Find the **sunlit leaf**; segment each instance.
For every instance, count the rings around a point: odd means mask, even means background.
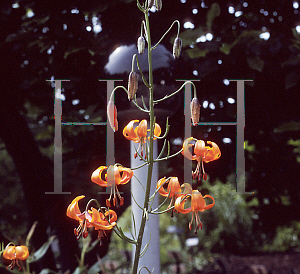
[[[298,75],[299,74],[294,71],[293,71],[289,73],[288,73],[285,78],[285,88],[288,89],[296,85],[299,79]]]
[[[221,52],[227,55],[229,55],[232,47],[233,47],[233,44],[229,45],[231,44],[224,43],[219,49]]]
[[[52,270],[47,268],[48,269],[44,269],[38,274],[54,274],[57,273]]]
[[[219,4],[215,3],[213,3],[210,9],[207,14],[207,19],[206,24],[209,29],[211,29],[214,19],[219,16],[221,11],[220,8]]]
[[[300,42],[300,35],[296,30],[296,28],[293,28],[292,31],[294,37]]]
[[[64,59],[67,59],[68,56],[74,53],[76,53],[82,50],[84,50],[84,48],[74,48],[70,50],[65,52],[64,57]]]
[[[194,48],[192,49],[188,49],[186,52],[188,53],[189,57],[193,59],[194,58],[205,57],[206,55],[209,51],[208,49],[204,49],[204,50],[198,48]]]
[[[194,43],[196,42],[197,38],[198,38],[203,35],[206,35],[206,32],[203,27],[198,27],[200,28],[192,29],[188,29],[182,32],[181,31],[180,37],[182,40],[182,46],[184,47],[189,46]],[[172,44],[173,42],[175,40],[172,40]]]
[[[99,262],[97,261],[95,264],[90,267],[87,273],[87,274],[91,274],[98,273],[102,270],[101,269]]]
[[[247,58],[247,60],[249,67],[260,72],[262,72],[264,66],[264,62],[263,60],[258,57],[260,56],[254,56],[256,57],[251,57]]]
[[[274,129],[274,133],[280,133],[288,131],[299,131],[300,129],[300,122],[290,121],[292,122],[285,123],[279,127]]]
[[[81,267],[79,266],[74,270],[73,274],[80,274],[85,273],[86,269],[86,267],[82,266]]]

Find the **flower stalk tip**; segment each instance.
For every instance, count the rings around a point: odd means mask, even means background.
[[[109,100],[107,107],[107,115],[109,123],[114,132],[118,131],[118,127],[117,114],[117,109],[113,101],[111,100]]]
[[[141,56],[144,52],[145,48],[145,40],[143,36],[140,36],[137,41],[137,44],[138,52]]]
[[[190,104],[191,116],[193,126],[197,126],[199,122],[200,118],[200,108],[201,106],[197,97],[194,97],[191,102]]]
[[[173,48],[173,55],[174,59],[178,59],[180,55],[182,46],[182,40],[178,37],[176,37],[174,41]]]
[[[128,82],[128,100],[131,101],[134,97],[137,91],[138,87],[138,76],[136,72],[132,71],[131,71],[129,75]]]

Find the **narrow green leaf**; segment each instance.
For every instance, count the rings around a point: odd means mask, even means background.
[[[43,244],[34,254],[27,259],[28,264],[29,263],[32,263],[37,261],[41,259],[45,254],[53,241],[54,240],[56,236],[52,236],[50,237],[49,237],[48,241]]]

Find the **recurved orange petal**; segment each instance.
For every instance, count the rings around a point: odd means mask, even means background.
[[[201,193],[197,190],[193,190],[191,200],[191,205],[192,211],[203,211],[205,210],[205,206],[206,204],[204,199]]]
[[[103,217],[101,219],[101,215],[103,216],[103,214],[99,212],[94,208],[91,208],[92,212],[92,219],[90,223],[96,230],[109,230],[113,228],[116,224],[114,221],[110,221],[110,223]],[[115,218],[114,216],[115,220],[116,220],[116,215]],[[115,214],[115,215],[117,214],[113,211]],[[111,214],[113,213],[108,213]],[[110,211],[112,211],[111,209]]]
[[[205,142],[202,140],[198,140],[195,145],[194,152],[197,157],[205,157],[208,152],[207,148],[205,146]]]
[[[146,121],[145,119],[141,121],[136,130],[137,135],[141,138],[143,138],[147,137],[147,119]]]
[[[160,128],[159,124],[155,123],[154,132],[154,140],[158,138],[155,138],[155,136],[158,137],[161,135],[161,126]],[[151,129],[147,130],[150,131],[150,130]],[[149,137],[148,138],[149,140]]]
[[[117,219],[117,214],[116,212],[112,210],[109,210],[105,212],[105,216],[108,217],[109,217],[110,222],[112,223],[116,221]]]
[[[209,195],[206,195],[202,198],[206,199],[204,198],[209,198],[213,200],[213,203],[205,206],[204,209],[206,210],[211,208],[215,205],[215,201],[213,197]]]
[[[181,213],[186,214],[192,211],[191,207],[184,209],[184,205],[185,205],[186,200],[185,198],[182,202],[181,199],[183,198],[179,197],[178,197],[175,202],[175,209],[176,211]]]
[[[168,191],[167,193],[163,187],[164,183],[166,182],[166,178],[164,177],[160,179],[157,183],[157,189],[159,189],[158,191],[162,196],[167,197],[168,195]]]
[[[5,259],[12,260],[16,259],[15,248],[15,246],[7,246],[3,252],[3,256]]]
[[[71,218],[76,220],[81,221],[84,219],[84,214],[82,214],[80,210],[78,205],[78,201],[84,198],[86,196],[82,195],[81,196],[77,196],[71,203],[68,207],[67,210],[66,215]]]
[[[181,194],[181,188],[179,182],[178,177],[171,177],[169,181],[169,182],[168,186],[167,191],[170,192],[170,197],[174,197],[172,196],[179,197]]]
[[[119,177],[121,173],[121,176],[120,181],[117,183],[116,181],[117,186],[119,184],[125,184],[129,182],[133,176],[133,171],[131,169],[120,166],[116,167],[118,168],[119,175]]]
[[[91,178],[92,182],[93,182],[101,186],[106,187],[107,187],[107,181],[104,181],[101,177],[102,172],[108,168],[105,166],[101,166],[95,170],[92,174]]]
[[[134,125],[134,123],[138,123],[140,121],[138,120],[134,120],[130,121],[127,125],[123,130],[123,134],[126,139],[131,140],[137,143],[138,141],[139,143],[139,138],[136,132],[133,127]]]
[[[27,247],[23,245],[19,246],[16,246],[15,250],[16,258],[16,259],[23,260],[27,259],[29,255],[29,252]]]
[[[206,147],[208,152],[203,158],[203,161],[207,163],[211,161],[213,161],[219,159],[221,156],[221,152],[217,144],[213,142],[209,141],[206,142],[212,146],[210,147],[208,146]]]
[[[190,151],[189,152],[189,148],[193,145],[189,143],[193,140],[193,137],[190,137],[186,139],[183,144],[183,149],[182,154],[187,158],[190,160],[193,160],[193,157]]]

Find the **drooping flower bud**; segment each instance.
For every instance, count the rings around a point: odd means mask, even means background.
[[[190,104],[191,114],[192,122],[193,126],[194,126],[198,125],[200,117],[200,106],[201,108],[198,98],[194,97],[191,102]]]
[[[154,0],[148,0],[148,8],[152,8],[152,7],[154,4]]]
[[[162,0],[155,0],[155,6],[157,11],[160,11],[162,8]]]
[[[137,91],[138,87],[138,76],[136,72],[132,71],[131,71],[129,75],[128,84],[128,100],[131,101],[134,97]]]
[[[107,108],[107,115],[109,123],[114,132],[118,131],[118,127],[117,114],[117,110],[116,106],[115,106],[113,101],[110,100],[108,103]]]
[[[173,57],[176,59],[178,59],[180,55],[182,46],[182,40],[178,37],[174,40],[173,49]]]
[[[138,39],[137,44],[138,52],[139,54],[143,54],[145,49],[145,40],[143,36],[140,36]]]

